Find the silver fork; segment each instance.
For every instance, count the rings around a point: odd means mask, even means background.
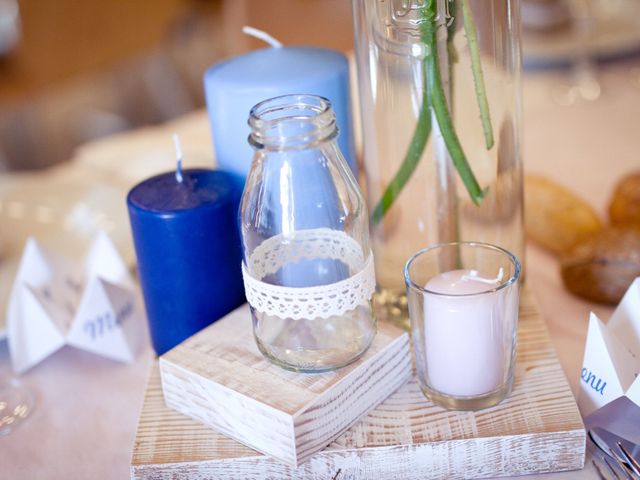
[[[640,480],[640,466],[624,445],[619,441],[615,441],[615,446],[610,443],[609,444],[599,435],[600,431],[603,435],[608,434],[608,438],[612,436],[610,432],[596,427],[589,431],[589,436],[593,443],[598,449],[597,453],[593,451],[593,457],[592,461],[600,478],[608,480],[613,479],[619,480],[621,479]]]
[[[625,465],[616,457],[610,457],[606,455],[601,457],[596,456],[591,460],[596,469],[596,472],[602,480],[638,480],[640,477],[629,471]]]
[[[625,462],[634,473],[640,478],[640,465],[627,449],[621,442],[616,442],[619,450],[624,458]]]

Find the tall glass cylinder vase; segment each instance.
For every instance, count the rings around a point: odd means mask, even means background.
[[[402,324],[407,318],[402,269],[405,262],[414,252],[431,244],[455,241],[476,241],[494,244],[514,253],[521,262],[524,251],[521,139],[521,62],[518,0],[353,0],[354,24],[363,134],[365,171],[378,285],[377,300],[380,314]]]

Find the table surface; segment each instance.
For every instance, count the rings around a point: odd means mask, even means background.
[[[35,478],[60,479],[88,478],[123,479],[129,477],[129,465],[137,420],[153,355],[146,340],[132,365],[119,364],[70,348],[65,348],[25,374],[22,379],[37,395],[37,408],[26,422],[9,435],[0,438],[0,477],[8,479]],[[604,216],[613,187],[622,175],[640,166],[640,139],[636,117],[640,109],[640,61],[609,64],[600,71],[603,93],[597,102],[580,101],[570,106],[561,106],[555,97],[567,82],[567,75],[561,72],[526,74],[524,78],[524,154],[526,171],[545,174],[581,194]],[[527,245],[527,283],[537,297],[555,347],[574,394],[577,390],[590,310],[604,319],[608,319],[613,309],[575,298],[563,288],[556,259],[534,245]],[[134,161],[141,148],[161,136],[170,148],[168,133],[174,129],[200,142],[200,152],[210,149],[205,113],[199,112],[172,124],[124,135],[82,148],[71,165],[77,168],[85,167],[106,152],[119,152],[111,171],[106,170],[100,175],[123,173],[116,162]],[[589,464],[584,471],[535,476],[542,479],[561,478],[598,478]],[[9,361],[6,342],[0,345],[0,369],[8,372]],[[118,178],[123,186],[134,179]],[[140,176],[146,168],[139,168]]]

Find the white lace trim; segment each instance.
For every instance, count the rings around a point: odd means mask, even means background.
[[[246,297],[251,306],[260,312],[281,318],[303,319],[324,318],[341,315],[369,302],[375,290],[375,275],[372,251],[365,260],[360,244],[343,232],[326,228],[299,231],[292,235],[279,235],[268,239],[258,246],[249,258],[248,267],[243,263],[242,268]],[[340,260],[348,266],[351,276],[341,281],[326,285],[310,287],[289,287],[270,284],[262,281],[265,276],[276,272],[285,265],[294,263],[306,259],[329,259]]]

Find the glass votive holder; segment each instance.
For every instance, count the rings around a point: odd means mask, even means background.
[[[511,253],[499,247],[483,243],[457,242],[436,245],[420,250],[405,265],[405,277],[417,376],[422,392],[434,403],[451,410],[477,410],[496,405],[510,393],[513,384],[519,299],[520,262]]]

